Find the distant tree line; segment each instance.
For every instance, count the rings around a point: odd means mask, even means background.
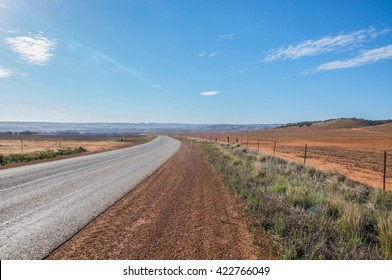
[[[40,133],[36,132],[29,131],[15,132],[8,131],[4,132],[0,132],[0,135],[37,135]]]
[[[282,125],[276,128],[283,128],[295,126],[303,127],[305,126],[309,126],[316,123],[324,123],[337,120],[354,120],[362,122],[370,126],[375,126],[390,123],[392,122],[392,119],[384,120],[369,120],[361,118],[339,118],[335,119],[330,119],[322,121],[307,121],[291,123],[288,123],[284,125]]]

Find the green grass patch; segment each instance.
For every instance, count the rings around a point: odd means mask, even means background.
[[[2,166],[14,163],[26,163],[37,160],[48,159],[53,158],[59,156],[69,155],[73,154],[77,154],[88,151],[86,149],[82,147],[77,147],[79,148],[67,148],[56,150],[48,150],[31,153],[2,155],[0,155],[0,165],[3,165]]]

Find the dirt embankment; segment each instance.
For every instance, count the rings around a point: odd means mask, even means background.
[[[253,238],[247,227],[242,209],[241,202],[231,191],[221,184],[213,169],[203,154],[198,144],[190,143],[183,143],[179,151],[157,171],[134,190],[88,225],[76,235],[52,253],[48,258],[53,259],[245,259],[270,258],[268,250],[268,244],[259,246],[253,245]]]

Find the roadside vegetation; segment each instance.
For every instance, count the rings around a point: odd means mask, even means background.
[[[287,161],[270,155],[253,152],[235,145],[216,144],[204,143],[203,147],[209,159],[213,164],[227,185],[233,189],[243,199],[246,211],[256,216],[259,225],[277,238],[280,243],[282,258],[289,259],[392,259],[392,193],[372,188],[359,183],[339,174],[320,171],[310,166],[305,166]]]
[[[82,153],[88,151],[82,147],[77,147],[79,148],[67,148],[55,150],[48,150],[31,153],[13,154],[5,155],[1,155],[0,153],[0,166],[2,166],[14,163],[25,163],[37,160],[47,159],[66,155],[77,154]]]

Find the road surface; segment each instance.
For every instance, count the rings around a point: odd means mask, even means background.
[[[150,142],[133,147],[86,156],[3,170],[0,171],[0,259],[42,259],[77,232],[93,219],[112,205],[156,170],[180,148],[180,142],[166,136],[159,136]]]

